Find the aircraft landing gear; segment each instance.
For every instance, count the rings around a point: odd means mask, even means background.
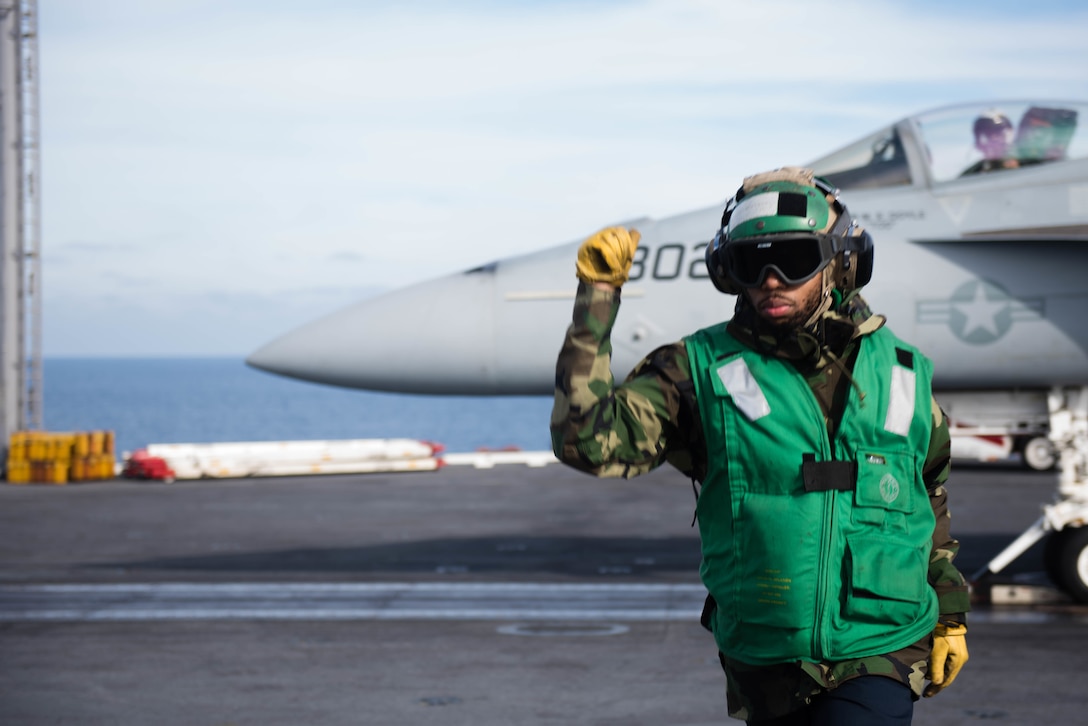
[[[1051,533],[1044,550],[1044,555],[1049,577],[1063,590],[1080,602],[1088,603],[1088,526],[1078,526]]]
[[[1025,466],[1034,471],[1046,471],[1052,469],[1057,463],[1058,455],[1051,440],[1047,436],[1037,435],[1027,439],[1020,445],[1020,452]]]
[[[1058,498],[1055,503],[1044,506],[1041,518],[988,563],[972,580],[977,581],[989,574],[997,573],[1045,536],[1049,535],[1044,550],[1045,567],[1052,582],[1079,602],[1088,603],[1088,386],[1077,388],[1055,388],[1048,395],[1050,438],[1059,457],[1060,473]]]

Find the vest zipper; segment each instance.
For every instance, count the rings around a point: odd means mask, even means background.
[[[823,538],[819,565],[818,586],[816,594],[818,606],[813,631],[813,641],[812,648],[814,656],[821,661],[826,659],[826,654],[830,650],[826,635],[828,616],[828,594],[831,590],[828,582],[832,568],[831,557],[834,539],[834,531],[836,492],[830,491],[822,494],[825,498],[824,514],[825,520],[822,530]]]
[[[828,594],[831,589],[828,582],[831,565],[831,555],[834,538],[835,506],[835,491],[829,491],[818,494],[824,497],[823,518],[820,531],[821,535],[816,594],[816,608],[811,648],[814,657],[821,661],[826,659],[825,653],[829,651],[825,636]],[[825,431],[826,449],[823,453],[824,460],[833,460],[835,448],[823,411],[812,390],[807,384],[810,404],[817,419]]]

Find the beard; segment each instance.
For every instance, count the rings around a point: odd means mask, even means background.
[[[806,296],[799,301],[796,310],[791,314],[784,317],[774,318],[765,317],[756,307],[756,312],[761,327],[778,333],[782,333],[800,329],[813,323],[812,318],[819,308],[823,296],[821,286],[814,286]]]

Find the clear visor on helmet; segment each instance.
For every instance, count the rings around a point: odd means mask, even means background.
[[[785,283],[792,286],[805,282],[822,270],[834,257],[840,248],[836,238],[829,235],[802,235],[777,237],[763,236],[747,240],[731,241],[724,251],[728,261],[729,274],[736,283],[743,287],[758,287],[763,283],[768,273],[772,271]]]

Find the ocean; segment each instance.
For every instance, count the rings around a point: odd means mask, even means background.
[[[550,450],[548,427],[551,397],[422,396],[349,390],[283,378],[248,367],[241,358],[45,358],[44,363],[44,426],[47,431],[111,430],[115,435],[117,457],[153,443],[211,443],[215,442],[387,438],[421,439],[443,445],[448,453],[514,447],[528,451]]]

